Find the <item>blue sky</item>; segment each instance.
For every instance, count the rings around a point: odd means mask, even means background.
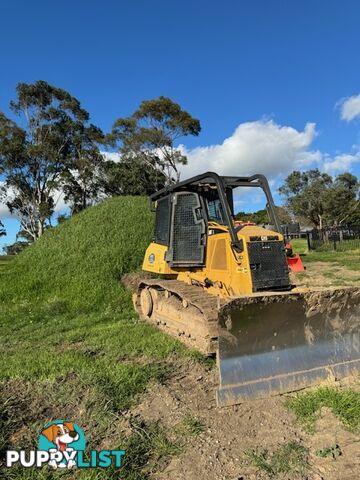
[[[190,160],[184,176],[208,165],[222,173],[250,173],[264,170],[275,188],[292,168],[306,168],[316,166],[336,174],[345,168],[359,175],[360,115],[347,114],[347,119],[341,119],[342,106],[337,105],[340,100],[360,94],[360,67],[357,58],[360,45],[360,2],[324,0],[293,2],[275,0],[221,1],[136,1],[84,0],[59,2],[7,0],[0,3],[0,47],[1,51],[0,108],[8,114],[8,103],[14,96],[16,83],[43,79],[72,93],[91,114],[91,120],[105,130],[109,129],[116,118],[132,113],[143,99],[166,95],[177,101],[193,115],[201,120],[202,130],[200,137],[184,139],[184,149],[189,155]],[[17,226],[16,220],[5,219],[9,236],[0,240],[4,244],[13,241]],[[239,207],[256,208],[256,203],[245,205],[239,200]]]

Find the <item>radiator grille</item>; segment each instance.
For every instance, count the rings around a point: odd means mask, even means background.
[[[289,277],[289,272],[283,242],[279,241],[272,242],[252,242],[247,244],[254,291],[269,289],[288,289],[290,284]]]

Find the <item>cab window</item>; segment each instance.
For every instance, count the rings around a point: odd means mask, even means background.
[[[207,200],[207,204],[208,220],[216,222],[222,224],[224,223],[224,218],[221,204],[219,199],[218,198],[210,200],[210,199]]]

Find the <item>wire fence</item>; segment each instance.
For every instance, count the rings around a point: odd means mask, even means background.
[[[334,250],[342,251],[360,249],[360,224],[355,226],[343,227],[329,227],[321,229],[314,229],[307,233],[308,246],[309,250],[327,251]]]

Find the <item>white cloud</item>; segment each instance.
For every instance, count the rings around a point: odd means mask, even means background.
[[[121,157],[121,155],[117,152],[110,152],[102,151],[101,153],[103,156],[105,160],[110,160],[115,162],[119,162]]]
[[[359,95],[355,95],[344,99],[339,102],[341,119],[349,122],[350,121],[359,116],[360,116],[360,93]]]
[[[231,136],[225,139],[223,143],[210,146],[198,147],[188,151],[184,146],[180,147],[188,157],[188,165],[182,167],[182,179],[207,171],[215,171],[222,175],[249,175],[260,172],[270,178],[274,178],[278,176],[283,176],[295,169],[301,169],[315,163],[321,162],[322,158],[321,152],[309,149],[317,134],[315,123],[307,123],[303,131],[299,131],[292,127],[280,125],[271,120],[259,120],[259,121],[243,123],[239,125]]]
[[[58,190],[56,190],[53,194],[54,204],[55,202],[54,212],[57,213],[62,213],[64,210],[69,208],[66,204],[64,200],[64,194],[62,191]]]
[[[348,154],[346,153],[337,155],[333,158],[327,157],[324,162],[323,167],[325,171],[332,174],[346,171],[350,171],[355,163],[360,162],[360,152],[356,152],[355,154]]]
[[[11,215],[6,205],[5,204],[0,202],[0,220],[6,218],[11,218]]]

